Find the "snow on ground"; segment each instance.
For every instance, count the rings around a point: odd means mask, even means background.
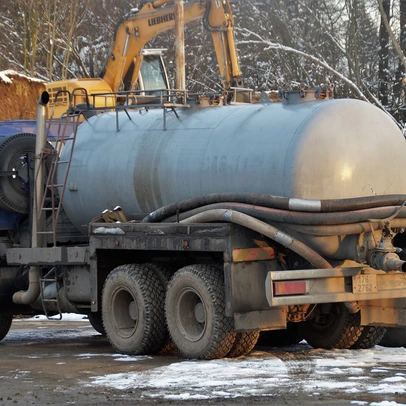
[[[108,359],[127,366],[119,369],[120,373],[112,373],[101,375],[90,374],[88,379],[79,383],[84,386],[116,389],[123,392],[137,390],[143,392],[143,397],[151,399],[186,400],[260,396],[271,397],[286,391],[295,396],[305,395],[316,399],[327,394],[342,393],[351,398],[354,405],[385,406],[406,405],[406,348],[387,348],[379,346],[364,350],[331,350],[313,349],[304,342],[295,346],[283,348],[258,347],[249,356],[208,361],[182,359],[177,356],[169,357],[169,365],[164,365],[168,362],[159,363],[159,356],[128,356],[112,352],[91,351],[74,355],[78,360],[95,359]],[[87,322],[83,326],[71,331],[66,330],[60,331],[62,338],[91,336],[95,334]],[[63,314],[63,320],[88,322],[85,315]],[[42,330],[43,338],[58,338],[59,332]],[[363,396],[368,393],[372,398],[370,402],[365,402]],[[32,321],[45,321],[43,316],[35,316]],[[381,402],[371,401],[382,398]],[[397,401],[387,401],[388,397]]]
[[[355,396],[362,393],[381,394],[398,394],[406,400],[406,348],[391,349],[378,346],[369,350],[335,350],[329,351],[312,349],[304,343],[291,348],[292,353],[279,350],[271,351],[255,351],[248,357],[207,361],[183,360],[167,366],[155,368],[145,371],[94,376],[88,385],[115,388],[121,390],[144,389],[146,398],[162,397],[175,400],[192,399],[230,398],[241,396],[272,396],[282,387],[289,390],[291,394],[304,392],[310,396],[318,396],[322,393],[338,390]],[[131,357],[133,362],[137,362],[137,357]],[[386,405],[394,405],[402,403],[393,402]]]
[[[65,321],[73,321],[80,322],[78,321],[88,322],[88,318],[87,316],[82,314],[68,313],[63,313],[62,316],[62,320]],[[48,320],[46,316],[42,315],[36,315],[31,318],[25,319],[15,319],[14,322],[23,321],[36,321],[41,322],[46,321]],[[58,319],[58,316],[53,316],[52,319]]]

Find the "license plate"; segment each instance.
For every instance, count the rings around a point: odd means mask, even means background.
[[[360,275],[356,275],[352,277],[352,285],[353,293],[366,293],[377,292],[377,288],[376,275],[366,274],[362,274]]]

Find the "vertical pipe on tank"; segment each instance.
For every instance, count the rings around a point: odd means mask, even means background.
[[[42,231],[40,224],[40,217],[39,207],[41,203],[43,195],[44,179],[44,166],[41,161],[41,152],[44,147],[45,149],[46,141],[46,107],[49,101],[49,95],[45,90],[41,95],[38,101],[37,106],[36,138],[35,153],[34,180],[35,178],[33,212],[31,245],[33,248],[40,247],[42,243],[40,236],[38,235],[38,231]]]
[[[31,247],[36,248],[41,246],[42,242],[37,232],[42,231],[39,219],[40,213],[38,209],[39,205],[41,204],[44,186],[44,166],[41,161],[41,152],[46,143],[46,109],[49,99],[49,95],[45,90],[41,95],[37,105],[36,141],[35,150],[35,165],[34,169],[35,173],[35,177],[34,198],[32,214],[32,226]],[[30,266],[29,271],[29,283],[27,291],[19,291],[14,294],[12,298],[14,303],[28,305],[36,301],[40,293],[39,279],[40,277],[40,270],[38,266]]]
[[[176,70],[176,89],[182,90],[186,90],[185,55],[184,32],[184,0],[176,0],[175,3],[175,48]]]

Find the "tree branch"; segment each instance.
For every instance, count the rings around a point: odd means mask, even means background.
[[[386,13],[385,13],[382,0],[377,0],[382,20],[389,34],[389,36],[396,52],[398,55],[403,65],[405,72],[406,70],[406,59],[404,54],[395,36],[391,27],[390,26]]]
[[[268,49],[275,49],[286,52],[294,53],[303,57],[321,66],[338,77],[350,87],[354,90],[357,95],[363,100],[367,102],[370,102],[368,98],[365,95],[354,82],[349,79],[333,68],[326,63],[315,57],[293,48],[269,41],[266,40],[257,34],[251,31],[246,29],[241,29],[246,33],[255,37],[259,40],[248,40],[238,42],[241,44],[259,44],[266,45]],[[375,96],[373,99],[374,103],[383,110],[397,125],[401,129],[403,128],[388,111],[384,107]],[[371,94],[368,90],[368,94],[371,95]]]

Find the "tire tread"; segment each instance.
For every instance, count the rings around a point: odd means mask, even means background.
[[[230,351],[227,355],[227,357],[233,358],[246,355],[252,351],[256,344],[260,336],[260,332],[243,332],[241,333],[236,333],[236,337],[232,347]]]
[[[13,316],[11,315],[0,315],[0,341],[4,339],[8,333],[10,329],[12,324]]]
[[[172,339],[177,347],[182,356],[186,358],[211,359],[223,358],[229,353],[235,340],[234,326],[232,318],[226,317],[225,312],[225,297],[224,278],[221,266],[214,264],[199,264],[185,267],[176,272],[169,283],[166,304],[166,310],[167,320],[170,311],[168,299],[172,288],[175,282],[187,276],[192,276],[201,282],[206,289],[210,297],[213,308],[214,319],[214,323],[213,333],[210,338],[210,342],[206,347],[199,350],[192,354],[182,348],[182,343],[173,332],[170,323],[168,323]]]
[[[162,286],[164,293],[164,297],[166,297],[166,293],[169,282],[174,273],[174,270],[166,265],[155,262],[143,264],[149,269],[155,273],[159,280]],[[175,351],[176,347],[171,338],[169,332],[167,325],[166,318],[164,318],[165,338],[164,342],[159,350],[159,353],[165,353]]]
[[[362,328],[361,334],[358,339],[351,347],[351,349],[366,349],[371,348],[379,343],[386,332],[386,328],[378,326],[366,326]]]
[[[120,266],[111,271],[105,281],[103,291],[109,283],[113,283],[120,274],[124,274],[131,279],[137,284],[144,302],[143,316],[146,321],[145,329],[142,333],[142,337],[139,342],[134,344],[132,348],[125,352],[133,355],[152,354],[158,352],[161,348],[165,339],[165,331],[166,333],[164,314],[164,292],[161,284],[158,278],[146,265],[130,264]],[[103,325],[109,340],[114,349],[120,352],[124,352],[121,348],[117,346],[112,337],[114,332],[110,331],[110,327],[105,320],[104,310],[103,312]]]
[[[311,328],[312,324],[308,322],[302,323],[301,331],[306,341],[314,348],[337,349],[349,349],[360,337],[362,330],[360,326],[360,312],[352,313],[347,309],[343,303],[337,303],[335,304],[339,309],[339,318],[337,321],[338,324],[327,330],[323,331],[318,331],[317,328]]]
[[[406,347],[406,327],[390,327],[388,328],[387,328],[386,332],[382,338],[379,343],[379,345],[386,347]]]

